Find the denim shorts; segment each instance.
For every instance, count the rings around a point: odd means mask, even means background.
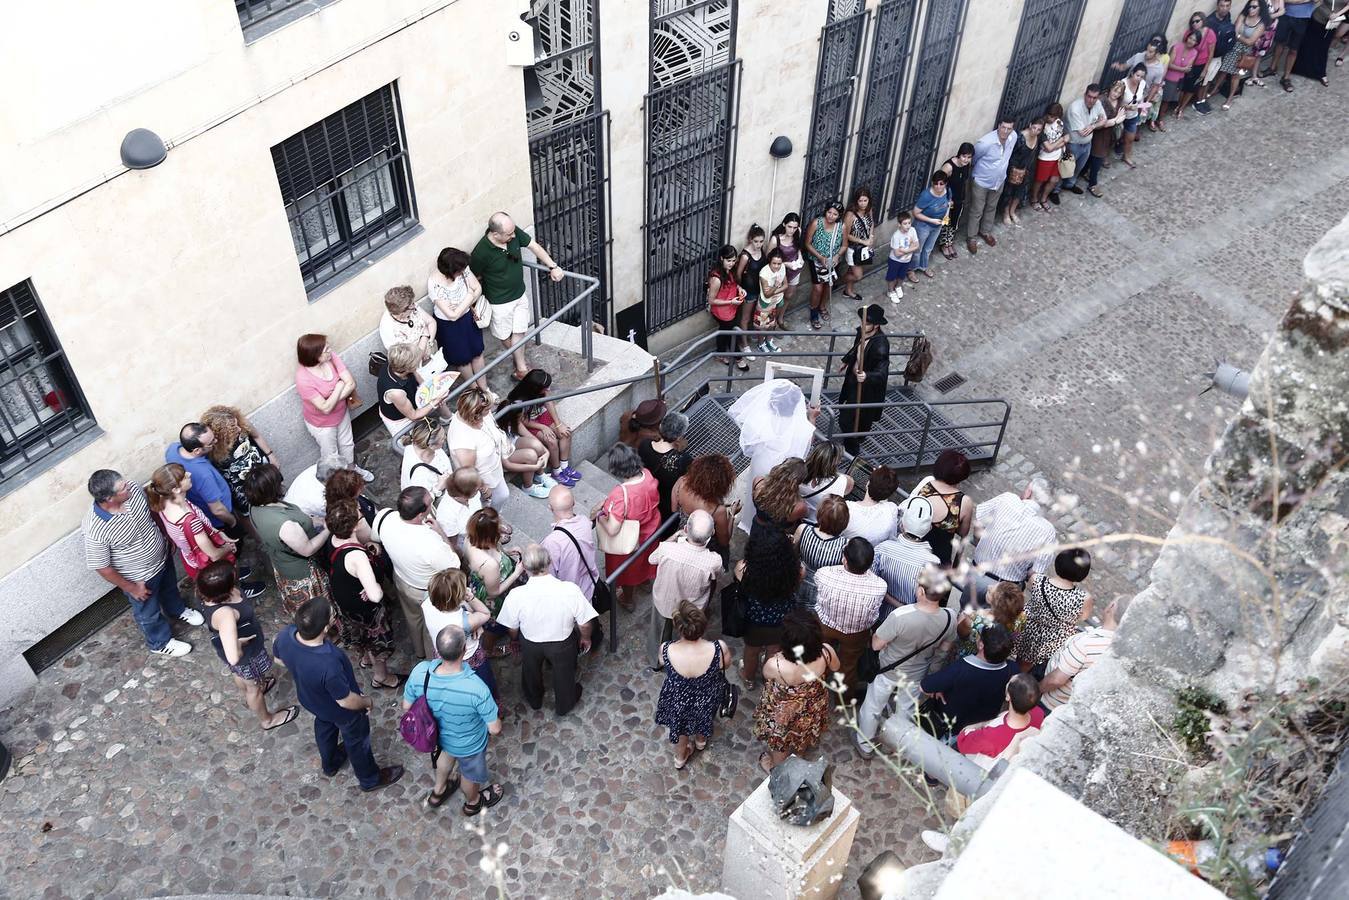
[[[487,752],[485,748],[478,753],[471,756],[456,756],[461,777],[466,780],[481,785],[487,784],[490,778],[487,765]]]
[[[1123,123],[1123,129],[1124,133],[1135,134],[1138,130],[1142,118],[1140,115],[1136,115],[1131,118],[1125,119]]]

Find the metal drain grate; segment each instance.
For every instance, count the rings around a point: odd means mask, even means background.
[[[39,673],[53,665],[69,652],[95,633],[129,610],[129,604],[124,594],[119,590],[114,590],[94,602],[52,633],[24,652],[23,656],[35,673]]]
[[[962,385],[966,383],[966,379],[958,373],[952,372],[942,377],[933,384],[933,388],[940,393],[945,394],[950,392]]]

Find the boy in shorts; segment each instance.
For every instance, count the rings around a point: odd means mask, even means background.
[[[788,281],[788,272],[781,249],[775,248],[768,252],[766,263],[759,271],[760,289],[754,313],[754,326],[756,330],[764,331],[778,328],[784,313],[784,299]],[[759,353],[774,353],[781,352],[781,348],[775,344],[771,338],[765,337],[758,345]]]
[[[898,226],[891,237],[886,276],[889,301],[897,304],[904,296],[902,283],[910,271],[913,255],[920,247],[916,231],[913,226],[912,215],[908,212],[902,212],[898,218]]]

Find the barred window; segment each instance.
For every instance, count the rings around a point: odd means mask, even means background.
[[[396,86],[391,83],[277,145],[271,150],[305,287],[311,293],[417,224],[409,162],[402,130]]]
[[[54,456],[73,447],[75,437],[97,429],[92,415],[30,281],[26,281],[0,292],[0,493],[16,485],[24,474],[30,475],[54,461]]]
[[[242,27],[247,28],[297,5],[306,2],[306,0],[235,0],[236,10]]]

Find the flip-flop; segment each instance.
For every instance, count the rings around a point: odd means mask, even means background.
[[[277,678],[274,676],[269,676],[264,679],[262,691],[263,696],[265,696],[277,685]]]
[[[1093,186],[1088,189],[1088,192],[1093,196],[1099,198],[1103,197],[1103,193],[1095,186]]]
[[[285,713],[285,718],[280,722],[272,725],[264,726],[262,730],[267,731],[282,727],[294,721],[298,716],[298,706],[291,706],[286,708]]]
[[[772,770],[771,764],[766,764],[765,761],[767,760],[771,761],[771,755],[769,751],[763,751],[759,756],[758,761],[758,765],[765,774],[771,774]]]
[[[388,673],[395,679],[392,684],[385,682],[376,681],[372,679],[370,687],[384,690],[395,690],[401,686],[406,680],[406,675],[395,673]]]

